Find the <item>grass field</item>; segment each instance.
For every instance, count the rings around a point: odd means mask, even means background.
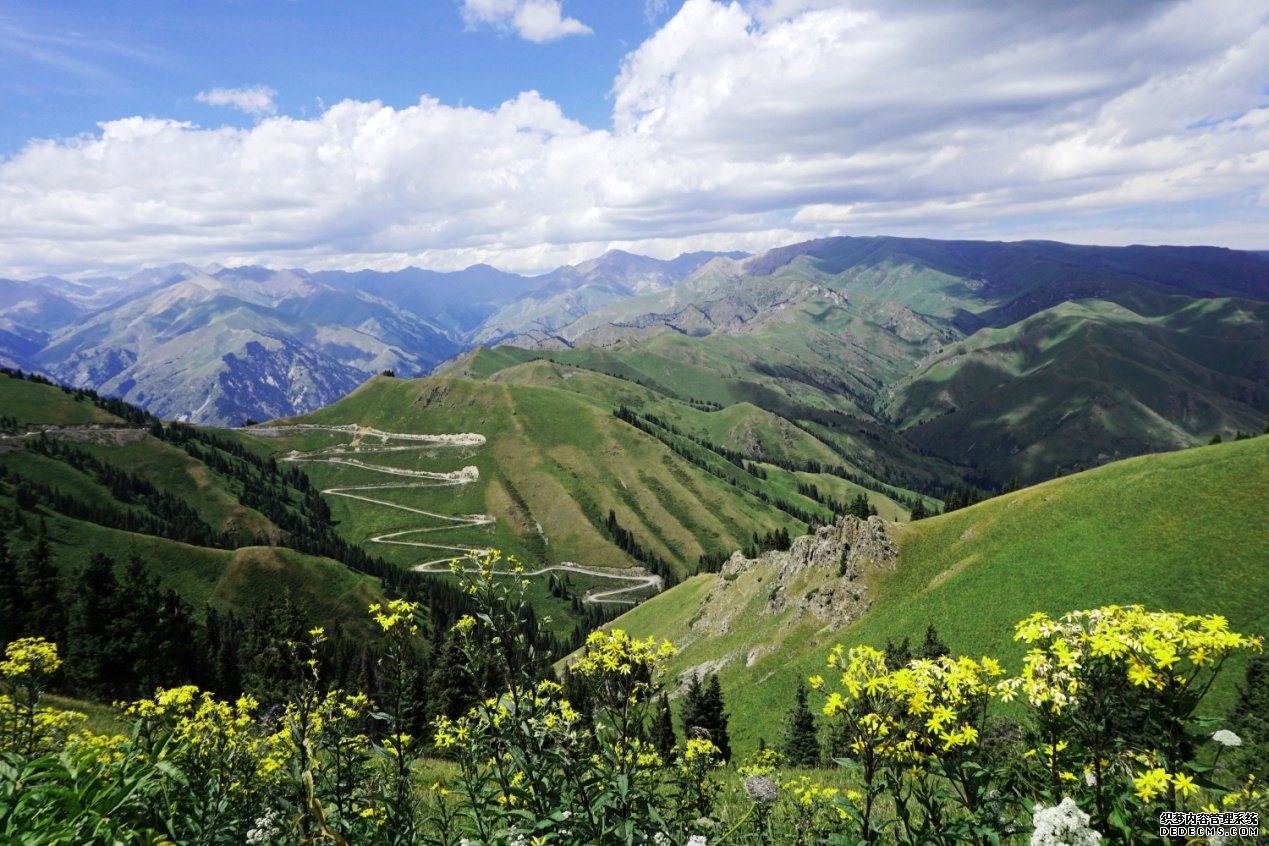
[[[3,390],[4,406],[0,414],[14,419],[20,427],[30,424],[42,425],[123,424],[122,420],[104,411],[85,399],[76,400],[73,395],[44,384],[17,379],[0,373],[0,386]]]
[[[641,544],[665,560],[680,576],[693,572],[703,551],[730,551],[747,544],[753,531],[763,534],[784,525],[796,529],[796,521],[756,498],[741,495],[724,479],[717,478],[676,455],[655,438],[612,417],[625,382],[592,374],[576,375],[564,383],[593,377],[615,387],[606,398],[600,389],[568,390],[550,384],[550,363],[534,362],[522,380],[501,379],[477,382],[453,379],[401,380],[377,378],[328,409],[300,418],[297,422],[341,424],[355,422],[387,431],[432,434],[477,432],[488,440],[462,460],[436,460],[436,470],[467,463],[479,468],[479,481],[459,489],[425,488],[388,494],[392,501],[440,513],[488,513],[497,520],[495,528],[480,530],[488,542],[533,564],[572,561],[588,566],[626,569],[640,563],[615,546],[604,528],[610,508]],[[392,508],[331,500],[346,536],[355,541],[405,526]],[[372,482],[371,474],[348,467],[305,465],[321,487]],[[419,559],[406,549],[387,554],[400,564]],[[468,538],[474,530],[459,529],[436,534]],[[274,443],[279,454],[296,447],[283,438]],[[720,458],[716,462],[732,473],[737,469]],[[409,460],[399,455],[390,460],[399,464]],[[311,444],[317,435],[304,434]]]
[[[761,563],[726,587],[719,577],[702,575],[652,600],[612,623],[641,636],[652,635],[685,645],[673,666],[678,671],[725,660],[721,675],[740,749],[752,749],[760,736],[773,742],[773,718],[789,709],[796,680],[824,670],[824,660],[833,643],[882,645],[908,637],[917,644],[931,622],[955,653],[998,656],[1016,671],[1022,651],[1012,638],[1014,624],[1036,610],[1056,613],[1108,604],[1141,603],[1148,608],[1225,615],[1235,630],[1269,635],[1269,530],[1261,512],[1269,493],[1269,438],[1262,438],[1136,458],[1042,484],[933,519],[899,527],[899,560],[894,571],[874,571],[866,577],[875,603],[864,617],[846,628],[827,632],[804,619],[761,616],[763,580],[770,584],[775,572]],[[1207,705],[1210,713],[1221,713],[1228,706],[1243,665],[1232,660]],[[727,617],[736,602],[745,603],[744,626],[705,638],[712,619]],[[836,576],[822,573],[821,585]]]

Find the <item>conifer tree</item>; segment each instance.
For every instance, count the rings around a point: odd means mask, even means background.
[[[65,643],[66,629],[66,615],[61,596],[61,581],[46,534],[40,531],[36,544],[25,557],[20,571],[23,584],[26,604],[24,635],[42,636],[56,643]]]
[[[427,677],[427,695],[425,700],[430,718],[441,717],[458,718],[474,704],[480,692],[471,672],[458,634],[451,630],[445,636],[444,640],[433,649],[430,670]]]
[[[932,622],[928,624],[923,643],[916,652],[916,658],[931,660],[950,654],[950,650],[941,639],[935,626]]]
[[[126,695],[119,688],[126,658],[121,652],[115,635],[122,634],[119,584],[114,574],[115,561],[102,553],[95,553],[78,577],[72,582],[68,597],[70,610],[66,639],[66,655],[65,672],[71,690],[82,697],[99,700],[106,700]]]
[[[673,760],[677,742],[677,738],[673,724],[670,706],[667,695],[662,693],[657,702],[651,733],[651,740],[662,760],[668,762]]]
[[[808,706],[806,685],[799,681],[795,694],[795,703],[787,716],[780,751],[792,766],[813,767],[819,762],[819,742],[813,714]]]
[[[1259,779],[1269,778],[1269,658],[1264,655],[1253,655],[1248,663],[1243,683],[1238,686],[1238,695],[1230,714],[1230,721],[1233,730],[1242,745],[1229,750],[1236,753],[1232,768],[1239,777],[1240,781],[1253,774]]]
[[[721,685],[716,675],[711,675],[706,682],[702,683],[699,677],[694,676],[686,693],[681,717],[684,725],[684,734],[686,738],[704,738],[710,740],[720,751],[724,760],[730,759],[730,746],[727,728],[727,717],[724,706]]]
[[[680,713],[680,717],[683,727],[683,734],[686,739],[703,736],[702,732],[705,728],[704,724],[706,720],[702,710],[703,686],[699,675],[693,675],[689,682],[683,698],[683,702]]]
[[[912,658],[912,654],[909,639],[906,635],[898,645],[887,638],[884,648],[885,662],[887,669],[894,671],[904,667]]]
[[[23,585],[16,558],[10,552],[6,536],[0,536],[0,648],[19,637],[24,627],[26,608]]]

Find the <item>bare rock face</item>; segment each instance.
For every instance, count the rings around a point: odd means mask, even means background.
[[[787,624],[792,626],[809,614],[821,620],[832,630],[847,625],[866,613],[872,602],[864,576],[870,571],[895,569],[898,551],[891,525],[876,516],[864,520],[846,515],[834,525],[819,528],[815,534],[798,537],[787,552],[766,552],[756,563],[736,552],[719,573],[718,589],[723,589],[757,564],[772,575],[765,583],[766,601],[761,613],[771,616],[781,615],[792,608],[798,612],[788,616]]]

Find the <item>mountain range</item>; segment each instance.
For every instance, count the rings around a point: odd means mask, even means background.
[[[376,373],[467,375],[472,347],[503,345],[515,362],[544,357],[641,382],[673,398],[728,405],[746,401],[808,432],[875,477],[917,489],[959,483],[998,486],[1012,476],[1034,482],[1055,470],[1205,442],[1218,432],[1259,431],[1269,410],[1269,255],[1207,247],[1090,247],[1038,241],[1011,243],[844,237],[805,242],[754,255],[693,252],[667,261],[618,252],[531,278],[480,265],[449,274],[412,268],[392,273],[169,266],[118,279],[0,281],[0,363],[129,400],[165,418],[224,425],[304,413],[330,404]]]
[[[538,277],[526,277],[479,265],[448,274],[413,268],[392,273],[286,270],[175,265],[144,271],[124,279],[102,278],[76,283],[50,276],[28,281],[0,280],[0,365],[41,372],[59,381],[117,396],[167,418],[221,425],[315,410],[345,395],[370,375],[389,369],[404,376],[422,375],[475,343],[538,330],[554,330],[579,315],[631,295],[671,285],[716,254],[693,254],[666,262],[613,251],[596,260]]]

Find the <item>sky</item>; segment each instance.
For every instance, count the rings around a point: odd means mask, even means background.
[[[0,277],[117,275],[174,262],[391,270],[411,265],[449,271],[478,263],[533,274],[617,248],[664,258],[697,249],[756,251],[824,235],[899,235],[951,239],[1045,239],[1094,244],[1200,244],[1269,250],[1269,0],[990,0],[421,0],[350,3],[345,0],[9,0],[0,7]]]

